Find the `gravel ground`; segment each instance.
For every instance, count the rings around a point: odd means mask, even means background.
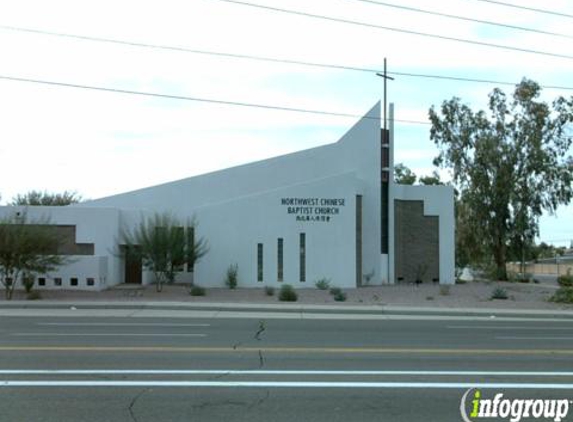
[[[430,284],[415,285],[409,284],[364,287],[356,289],[344,289],[348,299],[344,302],[335,302],[329,292],[313,288],[297,289],[299,304],[336,304],[340,306],[375,305],[408,306],[446,308],[490,308],[523,309],[564,309],[573,310],[573,305],[565,305],[548,302],[548,298],[555,292],[558,284],[530,284],[474,281],[459,285],[445,286]],[[207,288],[205,297],[190,296],[188,287],[180,285],[165,285],[162,293],[157,293],[154,286],[139,286],[121,285],[101,292],[93,292],[62,290],[46,290],[40,292],[42,300],[131,301],[154,301],[201,302],[274,304],[279,303],[277,298],[278,288],[273,296],[267,296],[262,288],[245,289]],[[505,289],[508,295],[508,300],[491,300],[491,293],[498,287]],[[13,300],[24,300],[26,296],[24,292],[16,291]]]

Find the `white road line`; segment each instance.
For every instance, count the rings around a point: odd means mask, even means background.
[[[347,375],[351,376],[360,375],[403,375],[408,376],[412,375],[431,376],[512,376],[521,377],[525,376],[540,377],[573,377],[573,372],[511,371],[429,371],[395,370],[316,370],[195,370],[176,369],[172,370],[150,369],[89,369],[85,370],[71,369],[0,369],[0,375],[90,375],[113,374],[123,375],[127,374],[134,375],[219,375],[223,374],[230,375]]]
[[[534,327],[512,326],[481,326],[462,325],[458,326],[447,326],[448,329],[455,329],[478,330],[540,330],[544,331],[553,330],[560,330],[573,331],[573,327]]]
[[[84,326],[105,327],[123,326],[162,327],[210,327],[212,324],[194,323],[185,324],[179,323],[113,323],[96,323],[92,322],[80,323],[70,323],[50,322],[45,323],[36,323],[36,325],[41,326],[76,326],[80,327]]]
[[[548,340],[573,340],[573,337],[531,337],[509,336],[496,336],[495,339],[502,340],[541,340],[539,341]]]
[[[206,337],[206,334],[182,333],[177,333],[173,334],[167,333],[11,333],[12,336],[27,337],[35,337],[39,336],[46,337],[118,337]]]
[[[214,387],[225,388],[229,387],[278,388],[366,388],[439,389],[464,389],[473,388],[496,389],[530,389],[573,390],[573,384],[515,383],[492,383],[442,382],[438,383],[418,382],[310,382],[252,381],[85,381],[81,380],[75,381],[36,381],[0,380],[0,387],[134,387]]]

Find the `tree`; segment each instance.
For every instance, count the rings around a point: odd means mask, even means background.
[[[492,255],[498,278],[507,279],[505,264],[509,247],[517,247],[524,253],[526,247],[538,233],[538,221],[544,210],[553,213],[559,205],[569,203],[572,196],[573,158],[567,154],[573,140],[566,133],[567,125],[573,122],[573,99],[557,98],[550,105],[537,99],[542,91],[538,84],[525,78],[516,87],[510,100],[500,89],[494,89],[489,96],[488,113],[482,110],[475,112],[457,97],[444,102],[438,112],[433,106],[428,113],[432,124],[430,136],[440,151],[434,162],[438,166],[451,168],[453,176],[453,184],[463,202],[469,231],[483,243],[482,253]]]
[[[11,204],[16,206],[20,205],[43,206],[63,206],[73,204],[82,201],[82,197],[77,192],[67,191],[60,193],[50,193],[46,191],[43,192],[39,191],[33,190],[23,194],[19,194],[13,198]]]
[[[395,182],[399,184],[408,185],[412,185],[416,183],[417,177],[409,168],[402,163],[399,163],[394,166],[394,174]]]
[[[0,280],[5,290],[5,297],[7,301],[12,298],[14,289],[20,277],[32,277],[36,274],[43,274],[56,269],[65,262],[65,257],[57,254],[62,240],[47,222],[28,222],[25,214],[0,220]]]
[[[424,176],[420,176],[418,180],[421,185],[443,185],[444,183],[442,182],[440,177],[437,171],[433,170],[432,175]]]
[[[174,283],[176,273],[182,270],[185,263],[192,268],[208,251],[207,243],[204,238],[196,239],[195,234],[196,221],[192,220],[184,226],[181,222],[170,214],[156,214],[142,221],[133,232],[126,231],[122,235],[126,253],[131,254],[141,259],[143,266],[154,274],[157,292],[162,291],[163,283]]]

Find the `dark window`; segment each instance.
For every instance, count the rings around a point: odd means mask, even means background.
[[[257,247],[257,281],[262,283],[263,279],[263,244],[258,242]]]
[[[277,247],[277,281],[282,282],[284,278],[283,258],[284,252],[283,253],[284,246],[284,242],[283,238],[278,238]]]
[[[38,280],[38,285],[41,286],[45,286],[46,284],[46,279],[42,277],[39,277]]]
[[[78,286],[78,278],[70,278],[70,285],[73,286]]]
[[[300,233],[300,257],[299,255],[300,263],[300,279],[301,283],[306,281],[306,238],[305,233]]]
[[[187,230],[187,272],[194,272],[195,256],[195,227],[188,227]]]
[[[94,278],[87,278],[86,281],[87,286],[93,286],[95,285],[95,281]]]
[[[357,286],[361,286],[363,274],[362,273],[362,225],[362,195],[356,195],[356,282]]]
[[[54,278],[54,285],[57,286],[62,286],[62,279],[60,278]]]

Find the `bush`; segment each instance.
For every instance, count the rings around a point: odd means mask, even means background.
[[[23,285],[25,289],[25,292],[29,294],[31,292],[35,282],[35,278],[32,276],[24,276],[22,280]]]
[[[337,301],[342,302],[346,301],[347,297],[347,295],[343,292],[341,291],[339,292],[333,296],[334,300]]]
[[[557,278],[558,284],[562,287],[573,287],[573,276],[571,273],[571,269],[568,269],[567,273],[566,275],[562,275]]]
[[[502,288],[499,287],[494,289],[491,295],[491,299],[505,300],[508,299],[508,294],[506,290]]]
[[[42,298],[40,292],[36,291],[33,291],[29,292],[26,298],[28,300],[39,300]]]
[[[279,294],[279,300],[282,301],[294,302],[298,300],[298,296],[295,290],[291,285],[286,284],[282,286],[281,287]]]
[[[229,265],[229,266],[226,273],[226,278],[225,283],[229,288],[230,289],[234,289],[237,287],[238,283],[238,264],[235,264],[237,263]]]
[[[330,294],[334,296],[338,295],[342,293],[342,290],[340,288],[336,287],[332,287],[331,289],[330,287]]]
[[[265,286],[264,289],[265,294],[268,296],[273,296],[275,292],[275,288],[271,286]]]
[[[556,303],[560,303],[573,304],[573,288],[567,287],[563,287],[559,289],[555,292],[555,294],[548,300]]]
[[[328,290],[328,289],[330,286],[330,279],[323,277],[315,282],[315,286],[320,290]]]
[[[191,287],[190,294],[192,296],[205,296],[206,294],[206,289],[202,287],[196,285]]]

